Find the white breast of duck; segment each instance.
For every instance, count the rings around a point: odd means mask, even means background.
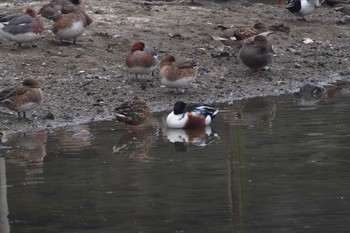
[[[187,86],[190,83],[194,81],[196,76],[185,76],[178,79],[174,79],[172,80],[170,79],[166,76],[162,76],[161,79],[161,83],[167,87],[172,88],[178,88]]]
[[[300,0],[301,2],[301,8],[299,12],[300,15],[306,15],[310,14],[314,11],[315,7],[318,7],[320,5],[319,0]]]
[[[319,0],[287,0],[286,8],[292,12],[300,15],[303,16],[310,14],[314,11],[315,7],[321,6]]]
[[[83,21],[78,20],[74,20],[71,25],[70,27],[65,27],[57,31],[56,34],[57,37],[63,39],[70,39],[75,38],[83,34],[86,29],[86,28]]]
[[[41,34],[39,34],[31,32],[27,32],[16,34],[12,34],[3,30],[0,30],[0,35],[12,41],[21,43],[24,42],[29,42],[40,39],[41,38]]]

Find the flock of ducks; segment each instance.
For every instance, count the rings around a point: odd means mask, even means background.
[[[21,86],[14,86],[10,88],[2,90],[0,93],[0,105],[9,109],[17,112],[18,116],[18,119],[23,119],[28,120],[26,117],[26,112],[31,110],[39,106],[43,99],[43,92],[38,82],[32,79],[25,79]],[[206,126],[208,126],[215,117],[218,112],[218,109],[207,106],[186,105],[182,100],[175,103],[173,111],[168,116],[166,122],[169,128],[196,128]],[[143,98],[139,96],[135,96],[129,101],[123,103],[114,109],[116,120],[125,123],[126,128],[130,125],[137,126],[141,124],[150,117],[150,109]]]
[[[45,5],[39,10],[39,14],[46,19],[54,21],[52,22],[51,30],[60,41],[67,40],[73,40],[73,43],[76,43],[76,38],[80,36],[93,21],[90,16],[86,14],[81,0],[52,0],[51,2]],[[0,14],[0,35],[8,39],[17,43],[20,48],[22,43],[31,42],[42,38],[41,34],[44,30],[44,24],[40,16],[37,16],[35,10],[29,7],[25,7],[22,13],[6,13]]]
[[[125,63],[131,73],[135,74],[137,81],[139,81],[139,75],[154,75],[155,69],[160,66],[159,76],[162,84],[167,87],[176,89],[177,94],[181,93],[180,89],[188,85],[196,79],[198,68],[197,62],[192,59],[177,61],[174,56],[168,55],[159,61],[155,49],[147,45],[142,41],[136,41],[131,46],[130,53],[126,58]],[[271,33],[264,24],[258,23],[252,27],[233,30],[224,27],[221,35],[224,41],[231,42],[240,49],[239,56],[242,62],[258,74],[266,66],[272,62],[274,53],[269,36]],[[91,18],[85,11],[81,0],[53,0],[40,9],[39,14],[46,19],[53,21],[51,30],[60,41],[71,40],[76,44],[76,38],[80,36],[92,22]],[[41,38],[41,34],[44,29],[44,25],[33,9],[25,6],[23,14],[0,14],[0,35],[17,43],[21,47],[22,43],[30,42]],[[0,105],[18,113],[18,118],[26,119],[25,112],[37,107],[42,101],[43,93],[38,82],[32,79],[23,80],[22,85],[0,91]],[[174,106],[173,111],[168,115],[166,122],[169,128],[183,128],[202,127],[210,124],[219,110],[208,106],[190,106],[179,100]],[[143,98],[137,96],[114,109],[117,121],[125,122],[126,126],[131,125],[137,126],[143,123],[150,115],[150,110]],[[302,20],[306,20],[304,16],[312,13],[316,7],[322,4],[317,0],[287,0],[286,9],[301,16]],[[324,0],[336,10],[343,12],[345,16],[350,18],[350,0]]]

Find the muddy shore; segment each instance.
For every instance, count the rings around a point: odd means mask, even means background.
[[[27,78],[37,79],[41,84],[45,93],[45,100],[39,108],[26,114],[34,121],[28,122],[17,121],[17,114],[0,108],[0,129],[15,131],[49,128],[92,121],[113,119],[113,108],[135,95],[143,96],[153,112],[171,110],[174,102],[180,99],[187,102],[212,104],[231,103],[235,100],[257,96],[277,95],[296,92],[304,83],[326,84],[341,80],[350,80],[350,44],[350,24],[340,24],[341,14],[328,7],[317,8],[312,15],[306,17],[306,22],[297,20],[297,17],[278,5],[229,1],[224,2],[204,1],[191,5],[189,1],[155,1],[146,5],[139,1],[86,0],[86,11],[95,21],[82,37],[78,37],[76,45],[59,44],[50,30],[51,22],[45,20],[44,38],[26,48],[19,48],[12,42],[0,37],[0,51],[2,58],[0,62],[0,90],[13,85]],[[199,74],[195,82],[180,95],[161,85],[160,81],[147,76],[142,77],[143,84],[137,83],[133,75],[126,69],[124,61],[132,42],[140,39],[157,49],[160,60],[165,54],[171,54],[178,58],[196,58],[200,66]],[[252,25],[258,21],[266,23],[273,32],[273,43],[276,54],[273,62],[268,69],[263,71],[261,77],[254,76],[249,69],[242,64],[238,57],[238,49],[212,39],[212,36],[220,34],[219,24],[229,27]],[[5,12],[19,12],[25,6],[29,4],[37,10],[43,5],[42,1],[14,1],[10,3],[1,3],[1,10]]]

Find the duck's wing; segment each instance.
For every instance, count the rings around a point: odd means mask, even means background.
[[[200,115],[204,115],[205,117],[209,115],[212,117],[210,118],[214,118],[216,114],[217,114],[219,110],[216,108],[208,106],[206,106],[202,105],[204,106],[199,106],[195,108],[195,111]]]
[[[243,40],[252,36],[254,36],[260,33],[260,30],[257,29],[253,27],[240,27],[242,28],[238,28],[234,30],[233,31],[233,37],[237,38],[235,39],[238,40]]]
[[[30,88],[28,87],[23,86],[19,87],[14,87],[6,89],[0,92],[0,102],[5,103],[14,101],[13,100],[13,99],[18,97],[24,94],[29,91]]]
[[[115,112],[118,114],[128,116],[133,116],[137,114],[138,112],[142,112],[148,110],[148,107],[145,102],[132,100],[130,101],[125,102],[118,107],[115,108]]]
[[[3,13],[1,14],[0,15],[0,22],[2,23],[6,23],[7,21],[7,23],[13,19],[18,17],[24,14],[14,13]]]
[[[187,60],[181,61],[176,63],[176,68],[179,69],[194,68],[198,66],[197,61],[194,59],[189,59]]]

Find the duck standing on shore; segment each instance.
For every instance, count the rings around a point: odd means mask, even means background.
[[[19,120],[21,117],[21,111],[23,114],[23,119],[26,119],[26,112],[31,110],[39,106],[42,101],[43,97],[43,93],[38,82],[32,79],[27,79],[23,81],[22,86],[16,86],[0,91],[0,105],[7,108],[11,110],[17,111]]]
[[[251,37],[245,40],[242,47],[239,52],[239,56],[243,63],[250,68],[254,70],[259,74],[260,74],[262,68],[263,68],[271,63],[273,58],[273,50],[271,42],[268,36],[271,32],[265,32],[255,36]]]
[[[17,43],[20,48],[24,42],[31,42],[39,39],[42,37],[41,34],[44,29],[44,25],[40,18],[36,16],[35,11],[29,7],[25,7],[22,14],[16,14],[4,15],[7,17],[3,17],[0,24],[0,35],[8,39]]]
[[[321,5],[319,1],[320,0],[287,0],[286,7],[289,11],[300,16],[301,16],[303,21],[307,21],[306,20],[304,16],[307,15],[311,14],[315,9],[315,8],[320,6]]]
[[[132,52],[126,57],[125,63],[126,61],[126,65],[132,73],[135,73],[137,81],[139,81],[138,76],[138,74],[148,74],[152,73],[152,77],[154,77],[154,71],[157,67],[159,62],[158,60],[157,53],[155,49],[151,47],[146,45],[143,41],[137,41],[132,44],[130,51]]]
[[[92,19],[83,11],[79,9],[76,10],[67,14],[60,14],[55,17],[54,21],[55,21],[53,25],[52,26],[52,31],[60,41],[62,43],[64,39],[65,40],[73,39],[73,44],[76,44],[76,38],[82,35],[90,24],[92,23]]]
[[[178,94],[180,94],[179,88],[187,86],[190,82],[194,81],[197,75],[198,68],[197,63],[194,59],[191,59],[178,62],[175,61],[175,56],[167,55],[161,60],[160,65],[160,71],[159,76],[160,74],[161,83],[167,87],[171,88],[175,88]]]
[[[52,27],[52,31],[61,43],[65,40],[69,40],[73,39],[73,44],[76,44],[76,38],[80,36],[84,33],[88,26],[90,26],[93,21],[91,17],[84,11],[84,6],[82,0],[52,0],[51,2],[45,5],[41,8],[39,12],[43,17],[54,21]]]

